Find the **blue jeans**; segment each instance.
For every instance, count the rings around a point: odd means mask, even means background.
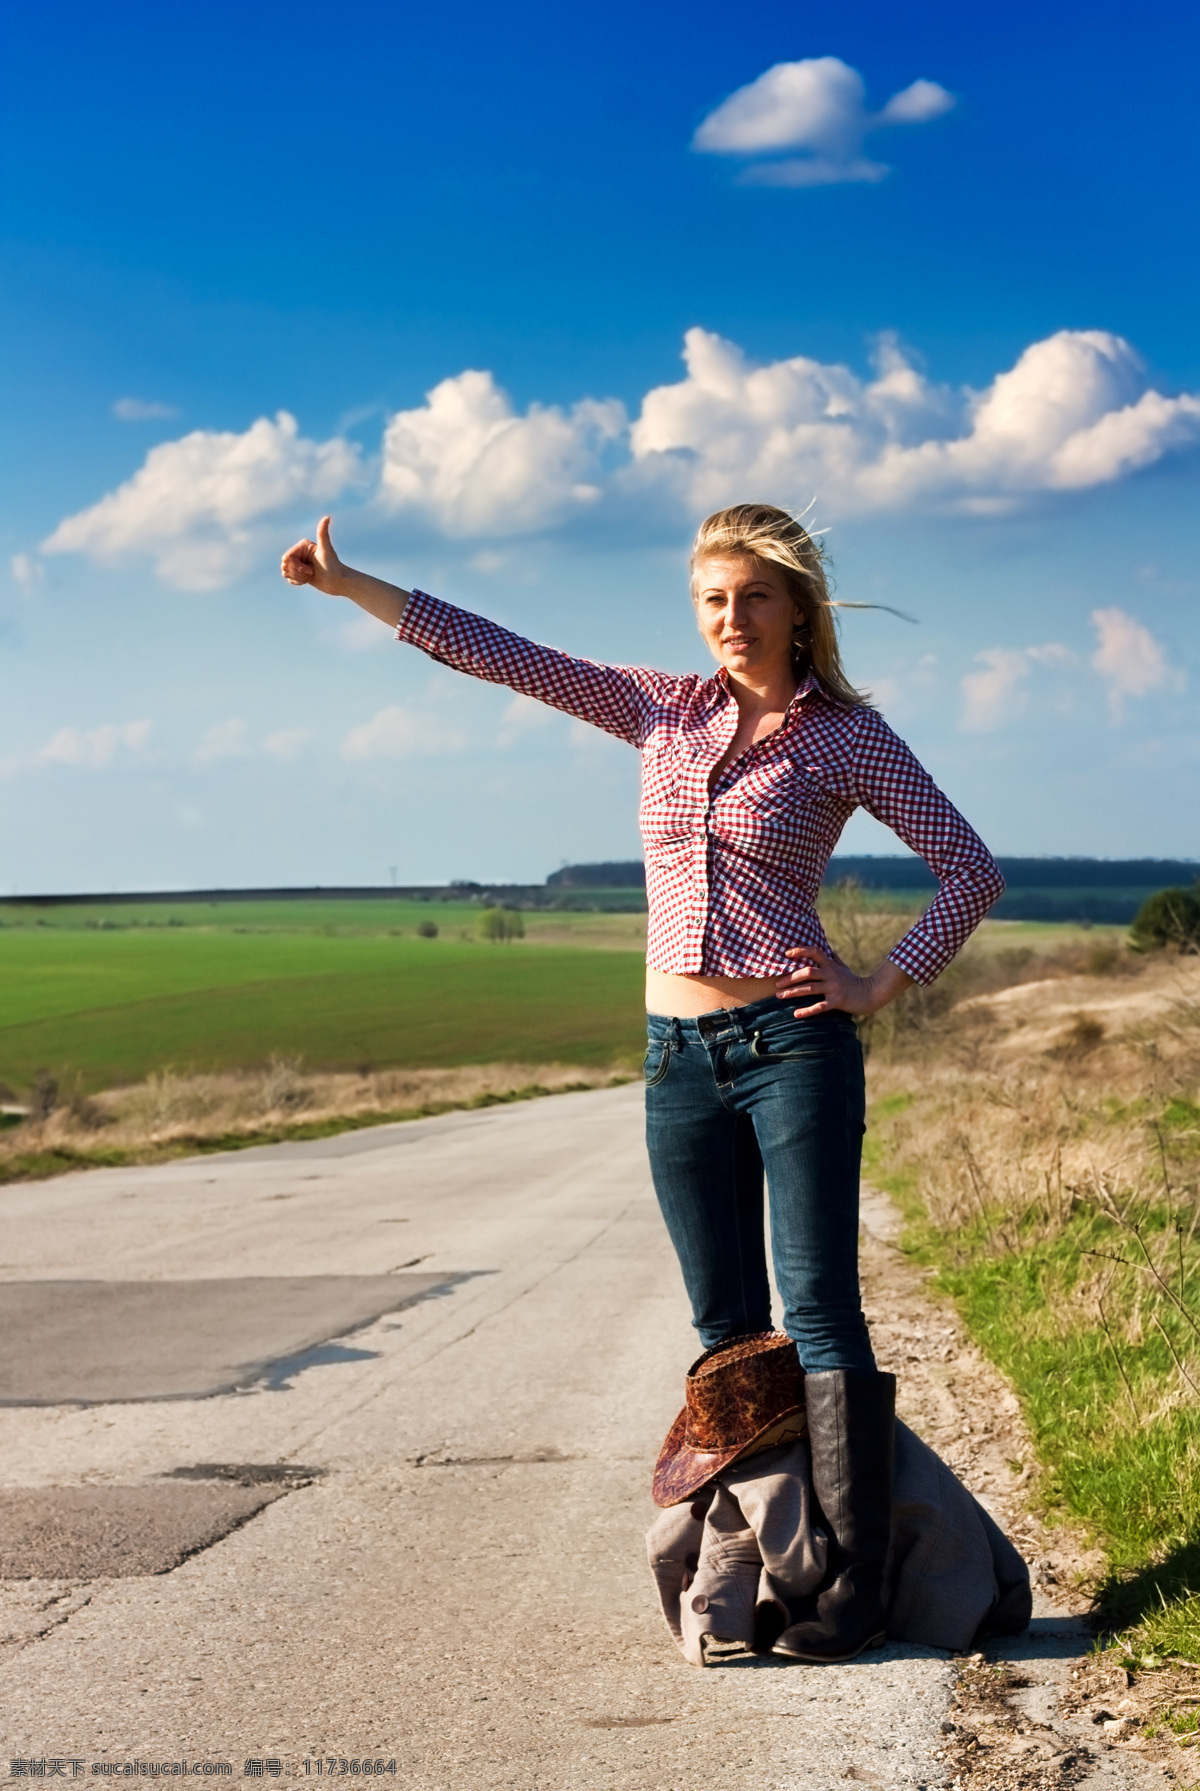
[[[770,999],[685,1020],[649,1014],[645,1065],[647,1140],[655,1189],[692,1305],[694,1323],[705,1349],[741,1333],[772,1328],[762,1212],[764,1168],[769,1196],[772,1255],[786,1333],[794,1339],[807,1372],[875,1368],[858,1283],[858,1190],[865,1103],[862,1053],[852,1019],[835,1011],[802,1021],[792,1017],[797,1003]]]

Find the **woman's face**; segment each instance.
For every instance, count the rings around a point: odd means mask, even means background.
[[[705,558],[696,565],[695,600],[700,631],[715,659],[729,674],[755,682],[793,672],[793,631],[802,617],[781,569],[743,554]]]

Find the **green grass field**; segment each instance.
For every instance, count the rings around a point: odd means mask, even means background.
[[[480,907],[467,901],[318,899],[289,901],[179,901],[0,908],[0,1081],[24,1092],[42,1069],[86,1091],[130,1081],[167,1067],[183,1072],[250,1068],[279,1053],[316,1069],[435,1067],[494,1061],[630,1063],[641,1054],[644,915],[526,910],[524,942],[491,946],[476,937]],[[1046,922],[985,923],[980,946],[1039,946],[1106,933]],[[440,929],[436,939],[418,938],[417,925],[432,922]]]
[[[163,1067],[192,1072],[252,1067],[276,1052],[317,1068],[438,1066],[507,1060],[600,1063],[630,1061],[640,1054],[643,1018],[640,916],[546,915],[548,941],[489,946],[470,937],[480,910],[466,903],[316,902],[107,905],[95,909],[5,910],[0,928],[0,1079],[22,1091],[43,1068],[88,1090],[137,1079]],[[440,927],[438,939],[416,938],[415,924],[429,918]]]
[[[472,929],[480,907],[470,902],[369,899],[324,899],[268,900],[237,899],[210,901],[185,898],[140,903],[115,901],[54,905],[7,903],[0,907],[0,930],[106,931],[185,928],[234,932],[251,932],[412,934],[420,921],[431,920],[444,930]],[[555,919],[588,921],[592,915],[555,915]]]

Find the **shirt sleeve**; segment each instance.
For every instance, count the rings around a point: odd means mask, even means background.
[[[861,807],[889,827],[923,859],[939,880],[939,892],[924,915],[889,954],[889,960],[920,984],[929,985],[942,972],[1006,887],[993,855],[905,744],[874,710],[863,709],[855,761],[856,797]]]
[[[419,591],[413,591],[394,633],[399,641],[414,645],[436,661],[483,680],[507,686],[598,727],[635,746],[642,747],[653,726],[655,714],[676,678],[643,668],[612,665],[569,656],[562,651],[527,640],[490,621]]]

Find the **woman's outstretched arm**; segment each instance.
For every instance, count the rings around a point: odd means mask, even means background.
[[[296,586],[308,584],[327,595],[346,598],[394,629],[403,614],[411,593],[373,576],[345,566],[338,557],[330,538],[330,516],[325,516],[319,521],[316,541],[305,539],[297,543],[283,555],[281,566],[283,577]]]
[[[310,585],[331,596],[345,596],[396,631],[398,639],[419,649],[437,662],[488,682],[502,684],[594,725],[637,747],[644,745],[665,700],[678,697],[679,687],[697,682],[638,667],[610,665],[580,658],[520,637],[492,622],[418,591],[408,591],[343,565],[331,544],[328,516],[318,524],[317,541],[303,540],[287,551],[282,560],[282,574],[292,585]]]

